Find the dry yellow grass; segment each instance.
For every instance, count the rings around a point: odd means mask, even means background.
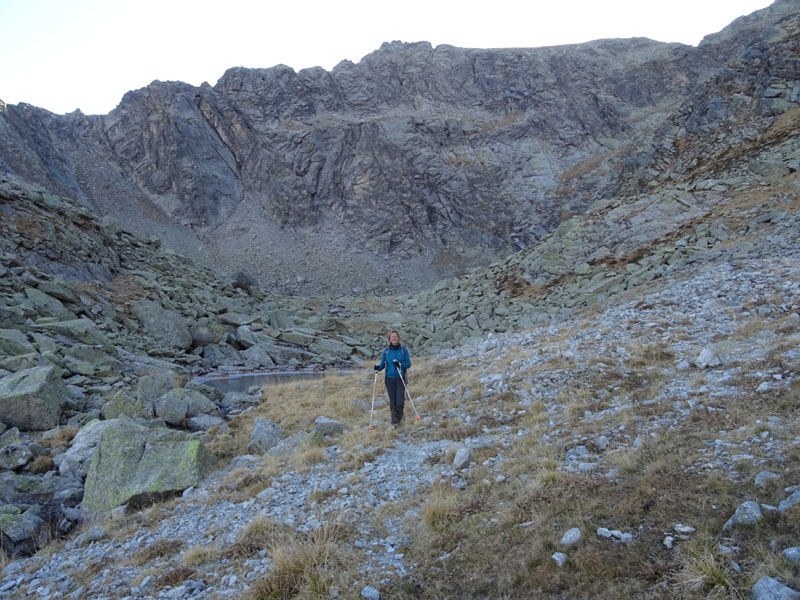
[[[62,446],[68,446],[77,434],[79,429],[71,427],[64,427],[56,430],[52,436],[48,438],[43,438],[39,440],[40,444],[48,448],[53,449]]]
[[[268,574],[257,579],[250,588],[246,596],[247,600],[264,600],[294,598],[328,598],[330,589],[334,585],[346,587],[346,576],[357,564],[343,542],[352,534],[349,529],[338,522],[332,521],[307,534],[295,534],[269,546],[268,553],[274,563]]]
[[[181,556],[181,563],[185,566],[190,567],[194,567],[216,561],[223,555],[220,549],[212,546],[201,545],[186,550]]]
[[[445,484],[434,485],[431,491],[426,502],[423,506],[421,514],[424,522],[432,531],[439,533],[445,530],[448,526],[452,525],[459,513],[458,509],[460,501],[460,492],[449,485]]]
[[[128,559],[124,564],[128,565],[141,566],[149,563],[160,557],[172,557],[177,556],[185,544],[182,541],[173,539],[160,539],[141,549]]]

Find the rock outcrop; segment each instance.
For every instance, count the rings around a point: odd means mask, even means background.
[[[444,45],[388,43],[356,64],[344,60],[330,72],[317,68],[296,72],[282,65],[268,69],[231,69],[212,87],[162,81],[126,94],[116,109],[106,116],[55,115],[28,105],[9,105],[0,115],[0,172],[27,180],[123,220],[128,226],[158,234],[179,250],[234,269],[240,268],[289,290],[371,288],[425,283],[529,246],[595,200],[644,190],[654,183],[702,166],[706,150],[686,149],[701,137],[713,136],[718,152],[732,157],[757,130],[733,124],[745,115],[768,119],[799,105],[795,50],[790,49],[797,29],[796,5],[791,0],[780,0],[695,47],[637,39],[596,41],[574,46],[496,50],[462,49]],[[283,268],[288,256],[298,273]]]

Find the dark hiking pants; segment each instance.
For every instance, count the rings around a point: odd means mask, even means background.
[[[391,414],[391,420],[392,424],[399,424],[403,417],[404,403],[404,388],[403,381],[399,378],[385,378],[385,383],[389,399]]]

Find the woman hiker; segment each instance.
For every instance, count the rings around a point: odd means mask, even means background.
[[[389,396],[392,426],[398,427],[403,417],[406,371],[411,365],[408,349],[400,345],[400,338],[397,331],[392,331],[389,335],[389,346],[383,350],[380,364],[373,366],[376,373],[386,368],[385,385]]]

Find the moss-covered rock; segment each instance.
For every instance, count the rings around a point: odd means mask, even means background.
[[[49,323],[45,323],[37,325],[38,329],[74,340],[90,346],[98,345],[103,347],[105,351],[116,356],[116,349],[109,339],[97,329],[94,323],[90,320],[85,318]]]
[[[186,321],[180,314],[175,311],[163,308],[160,303],[145,299],[141,299],[132,306],[132,311],[134,315],[141,323],[146,333],[155,339],[181,349],[188,349],[192,344],[193,339]]]
[[[203,414],[212,414],[219,413],[216,405],[200,392],[183,388],[174,388],[155,401],[154,406],[156,416],[164,419],[169,425],[178,426],[182,424],[186,418],[190,418]]]
[[[179,492],[200,482],[204,475],[212,469],[216,461],[215,457],[198,439],[181,432],[165,429],[149,429],[126,419],[119,419],[103,431],[98,450],[91,463],[86,480],[82,508],[91,515],[101,515],[122,504],[136,505],[147,502],[149,498],[158,497]]]
[[[0,354],[5,354],[13,356],[31,353],[35,352],[35,349],[23,332],[16,329],[0,329]]]

